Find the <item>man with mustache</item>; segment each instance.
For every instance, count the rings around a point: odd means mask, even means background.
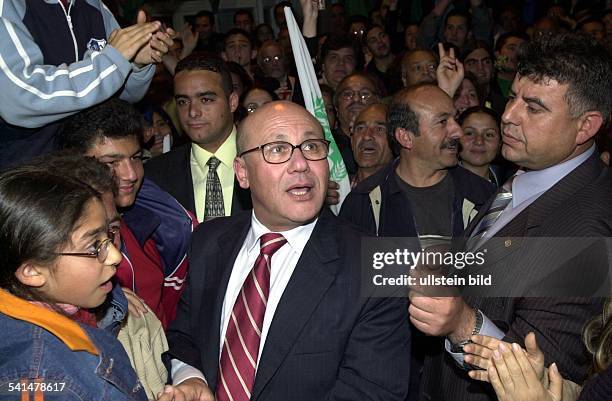
[[[476,206],[484,204],[493,191],[491,184],[457,165],[459,139],[464,134],[455,119],[455,109],[451,98],[438,87],[432,84],[422,84],[404,89],[394,96],[390,109],[388,131],[390,141],[399,151],[399,158],[377,173],[360,184],[350,193],[342,207],[341,216],[358,224],[367,232],[374,235],[419,237],[422,246],[427,247],[433,242],[441,241],[449,243],[451,238],[462,233],[467,222],[462,214],[463,203],[466,199]],[[380,191],[378,217],[372,206],[371,191]]]
[[[440,88],[432,84],[422,84],[403,89],[395,95],[390,107],[388,130],[389,139],[399,152],[399,157],[378,172],[361,183],[349,193],[342,206],[340,217],[357,225],[367,234],[389,237],[415,237],[419,243],[419,249],[434,246],[449,247],[451,239],[462,233],[468,221],[464,205],[468,204],[477,209],[485,203],[494,190],[489,182],[458,165],[458,143],[464,132],[454,118],[456,112],[451,98]],[[416,400],[424,358],[424,353],[428,351],[428,343],[424,336],[412,327],[413,342],[410,380],[411,398]]]
[[[361,273],[355,245],[360,243],[360,235],[324,207],[329,171],[327,159],[329,149],[318,121],[302,107],[287,101],[266,103],[247,117],[238,128],[235,173],[241,187],[250,189],[254,210],[206,222],[193,236],[191,259],[194,266],[176,323],[168,332],[174,387],[169,387],[159,400],[209,400],[214,398],[218,401],[258,400],[263,401],[359,400],[404,401],[408,390],[410,332],[405,310],[407,306],[406,298],[373,298],[361,291]]]

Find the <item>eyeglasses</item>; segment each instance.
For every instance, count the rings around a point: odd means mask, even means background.
[[[282,60],[282,57],[278,55],[274,55],[276,56],[268,57],[263,57],[263,62],[267,64],[273,62],[278,62]]]
[[[254,103],[249,103],[246,107],[247,112],[249,113],[253,113],[259,106],[258,104]]]
[[[94,251],[88,252],[77,252],[73,253],[69,252],[64,252],[56,253],[57,255],[72,256],[95,258],[101,263],[104,263],[109,253],[110,246],[113,244],[113,239],[107,238],[101,242]]]
[[[294,145],[290,143],[282,141],[271,142],[245,151],[238,156],[241,157],[248,153],[254,152],[260,149],[265,162],[272,164],[281,164],[286,162],[291,159],[293,152],[296,148],[300,149],[305,159],[312,161],[316,161],[324,159],[328,156],[330,142],[323,139],[308,139],[298,145]]]
[[[374,94],[373,92],[367,89],[363,89],[358,91],[354,91],[350,89],[347,89],[342,91],[339,95],[342,99],[346,101],[350,101],[356,94],[361,101],[365,101],[371,98]]]

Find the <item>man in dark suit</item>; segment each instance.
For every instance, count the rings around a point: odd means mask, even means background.
[[[145,166],[146,176],[172,195],[188,210],[196,214],[199,221],[232,214],[252,208],[248,191],[239,187],[235,180],[232,165],[236,152],[236,132],[233,122],[233,114],[238,104],[238,96],[232,89],[231,75],[222,61],[196,55],[182,59],[177,65],[174,81],[175,98],[181,125],[191,140],[190,144],[183,145],[161,156],[151,159]]]
[[[599,159],[593,137],[609,118],[612,107],[612,66],[605,49],[586,38],[569,34],[527,43],[519,53],[518,70],[502,120],[503,156],[522,168],[480,212],[467,229],[464,240],[467,251],[486,250],[485,262],[470,273],[491,274],[494,291],[483,288],[466,288],[463,297],[419,297],[415,291],[411,295],[410,317],[415,326],[427,334],[446,337],[437,354],[427,358],[424,376],[424,400],[496,400],[490,385],[468,378],[466,362],[485,369],[492,366],[493,349],[478,350],[468,342],[472,334],[483,334],[510,343],[522,344],[527,332],[534,331],[547,363],[556,362],[563,377],[582,384],[590,364],[581,341],[581,331],[586,321],[600,312],[602,301],[584,294],[609,294],[609,256],[605,241],[612,231],[612,183],[609,172]],[[471,373],[472,378],[487,380],[486,370]]]
[[[234,166],[239,185],[252,191],[253,212],[206,222],[193,238],[190,259],[194,266],[176,323],[168,332],[174,386],[161,397],[183,396],[187,399],[210,399],[213,392],[217,400],[385,400],[404,400],[408,390],[410,351],[410,335],[405,298],[375,298],[361,292],[361,275],[359,255],[355,248],[360,242],[359,234],[341,222],[324,206],[328,179],[328,142],[324,140],[320,123],[301,106],[281,101],[264,105],[246,119],[239,128],[237,141],[238,153]]]

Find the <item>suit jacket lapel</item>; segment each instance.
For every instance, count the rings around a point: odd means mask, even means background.
[[[336,232],[334,226],[334,218],[325,207],[308,242],[302,253],[291,278],[281,298],[273,319],[259,364],[252,394],[252,399],[256,399],[276,372],[296,341],[300,333],[327,290],[334,281],[339,259]]]
[[[191,170],[191,145],[184,145],[184,150],[182,151],[180,163],[176,163],[179,167],[179,174],[176,174],[176,179],[181,181],[177,187],[180,191],[177,198],[186,208],[196,214],[193,182]]]
[[[205,369],[206,376],[210,383],[215,383],[218,375],[219,357],[219,348],[222,340],[220,337],[221,313],[229,279],[237,256],[243,244],[250,227],[250,213],[245,212],[238,217],[240,217],[232,228],[218,238],[218,250],[217,257],[210,266],[214,266],[206,275],[207,288],[215,288],[218,290],[209,296],[208,301],[212,302],[213,306],[211,312],[213,316],[203,316],[203,320],[202,324],[210,324],[210,335],[208,341],[201,347],[207,350],[205,354],[206,358],[203,362]],[[207,297],[207,293],[203,296]]]

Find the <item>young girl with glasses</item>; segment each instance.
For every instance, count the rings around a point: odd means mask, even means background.
[[[91,309],[112,301],[107,298],[113,287],[111,280],[121,259],[121,255],[108,236],[108,222],[100,194],[81,182],[30,167],[22,167],[0,174],[0,334],[0,399],[73,400],[146,400],[146,395],[121,345],[110,330],[101,329],[99,324],[86,324],[77,318],[80,309]],[[114,314],[113,307],[104,309]]]

